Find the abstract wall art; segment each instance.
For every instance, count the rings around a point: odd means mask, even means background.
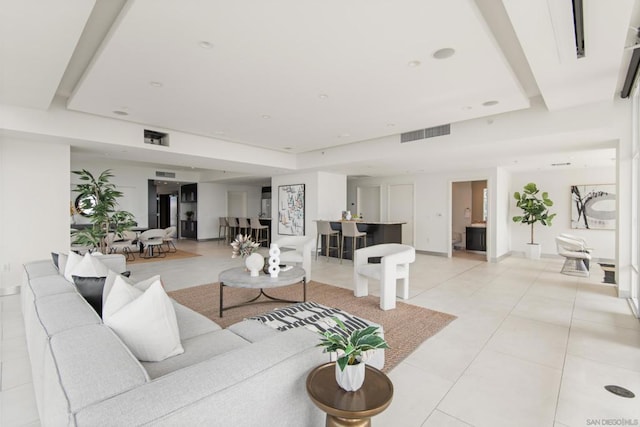
[[[616,188],[615,184],[600,184],[596,185],[577,185],[571,186],[571,229],[590,229],[615,230],[616,226]]]
[[[278,187],[278,234],[283,235],[303,236],[305,229],[305,184],[296,184],[294,185],[282,185]]]

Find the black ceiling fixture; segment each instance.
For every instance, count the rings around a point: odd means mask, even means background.
[[[633,51],[622,90],[621,91],[621,98],[628,98],[630,94],[635,81],[637,77],[637,74],[640,63],[640,48],[635,48]]]
[[[575,33],[576,49],[577,57],[582,59],[585,55],[584,26],[583,7],[583,0],[572,0],[573,8],[574,32]]]

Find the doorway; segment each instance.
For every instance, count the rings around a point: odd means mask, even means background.
[[[474,181],[459,181],[451,183],[451,243],[449,252],[452,257],[466,258],[487,261],[487,248],[488,192],[488,180],[476,180]]]
[[[158,228],[163,229],[172,226],[178,226],[178,221],[179,210],[178,203],[178,198],[180,186],[179,182],[153,180],[148,180],[148,228]]]
[[[357,212],[353,212],[353,214],[357,214],[367,221],[373,221],[375,222],[380,221],[380,186],[370,186],[368,187],[357,187],[356,192],[356,200]]]

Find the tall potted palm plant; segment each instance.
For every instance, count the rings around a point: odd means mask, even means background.
[[[92,223],[92,227],[76,232],[74,236],[77,243],[97,247],[101,252],[106,253],[108,244],[106,238],[109,232],[113,230],[118,236],[135,225],[134,216],[130,212],[118,210],[118,204],[117,200],[123,196],[122,192],[118,191],[115,185],[109,181],[114,176],[110,170],[105,170],[96,178],[88,170],[71,171],[78,176],[82,183],[76,185],[74,191],[79,193],[79,206]]]
[[[525,224],[530,225],[530,243],[527,244],[527,257],[534,259],[539,259],[541,251],[540,245],[534,242],[534,225],[539,222],[542,226],[552,226],[552,221],[556,214],[549,212],[549,207],[553,206],[553,202],[549,198],[547,192],[540,192],[535,183],[528,183],[524,188],[522,193],[516,191],[513,196],[516,200],[516,206],[522,210],[524,214],[513,217],[513,221]]]

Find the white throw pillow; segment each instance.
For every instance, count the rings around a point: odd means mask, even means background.
[[[68,257],[68,254],[64,253],[58,253],[58,271],[60,275],[64,276]]]
[[[118,278],[126,283],[143,292],[147,290],[151,284],[155,282],[160,280],[160,276],[158,275],[153,276],[145,280],[135,283],[132,282],[120,274],[113,271],[114,270],[109,270],[104,284],[103,291],[103,297],[102,299],[103,303],[103,307],[106,306],[106,301],[109,294],[115,282],[116,278]]]
[[[65,278],[70,281],[73,282],[72,276],[87,277],[107,277],[108,269],[104,263],[89,253],[87,253],[82,257],[70,251],[65,270]]]
[[[104,323],[112,329],[128,347],[139,360],[144,361],[157,362],[184,352],[180,339],[177,321],[173,305],[162,287],[160,280],[156,281],[144,292],[129,285],[121,278],[117,277],[111,290],[108,295],[103,312]]]

